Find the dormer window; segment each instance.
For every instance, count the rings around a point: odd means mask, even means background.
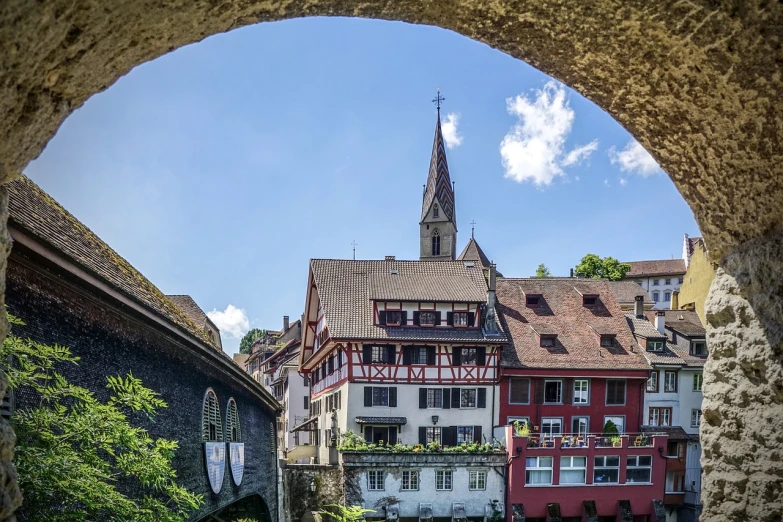
[[[664,349],[664,341],[660,340],[652,340],[648,339],[646,342],[646,347],[647,351],[656,352],[662,352]]]
[[[402,315],[400,311],[387,311],[385,314],[385,324],[388,326],[400,326],[401,322],[401,315]]]
[[[583,295],[583,306],[594,306],[597,302],[598,296],[596,295]]]
[[[540,335],[540,346],[542,347],[549,348],[554,347],[556,342],[557,336],[555,335]]]
[[[695,340],[691,342],[690,347],[690,351],[691,355],[698,356],[706,356],[708,355],[706,347],[706,342],[703,340]]]
[[[438,218],[439,216],[439,208],[437,203],[435,203],[433,209],[433,216],[434,218]]]
[[[541,296],[536,294],[527,294],[526,297],[526,306],[530,308],[537,307],[539,306]]]
[[[432,311],[423,311],[418,313],[419,323],[420,326],[435,326],[436,322],[436,312]]]
[[[468,312],[454,312],[452,318],[453,316],[453,326],[458,327],[468,327]]]
[[[615,335],[601,335],[600,338],[600,343],[601,347],[604,347],[609,348],[614,347],[615,343]]]

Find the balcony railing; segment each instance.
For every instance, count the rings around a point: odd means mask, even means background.
[[[596,448],[623,448],[636,447],[640,448],[653,447],[653,434],[641,433],[627,433],[620,435],[590,434],[559,434],[555,435],[535,433],[527,435],[527,449],[543,448],[576,449],[587,447]]]

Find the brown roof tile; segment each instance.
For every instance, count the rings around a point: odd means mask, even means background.
[[[627,278],[656,276],[677,275],[685,274],[686,271],[684,259],[670,259],[668,260],[640,261],[626,262],[631,265],[631,269],[626,275]]]
[[[491,263],[489,259],[483,251],[475,239],[472,236],[471,238],[457,259],[461,261],[472,261],[480,263],[483,268],[489,268]]]
[[[638,283],[631,281],[624,280],[622,281],[609,281],[610,287],[614,292],[617,302],[623,305],[634,304],[636,296],[643,296],[645,304],[653,305],[653,302],[649,295]]]
[[[589,307],[583,306],[580,294],[574,289],[575,281],[571,278],[500,279],[497,283],[499,311],[503,324],[511,338],[509,345],[503,349],[502,363],[505,367],[518,368],[616,369],[648,369],[649,365],[638,347],[622,312],[607,281],[601,280],[587,280],[578,282],[583,293],[599,295],[597,305]],[[543,324],[557,331],[557,341],[554,348],[542,348],[536,335],[529,325],[537,327]],[[614,348],[602,348],[594,328],[606,333],[617,334]],[[542,296],[538,307],[526,307],[524,294],[537,294]]]
[[[655,336],[663,337],[653,325],[656,313],[664,311],[665,319],[666,344],[664,352],[644,352],[651,364],[678,364],[699,367],[704,365],[706,358],[692,355],[690,353],[690,339],[683,336],[685,334],[675,335],[676,330],[686,330],[692,332],[697,339],[704,337],[704,329],[701,325],[698,315],[695,311],[677,310],[651,310],[645,312],[645,318],[636,318],[631,313],[627,315],[629,323],[638,337],[647,337],[646,332],[653,331]]]

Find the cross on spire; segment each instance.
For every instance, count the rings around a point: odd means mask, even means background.
[[[356,260],[355,253],[356,255],[356,246],[358,246],[358,242],[357,244],[354,239],[351,244],[353,248],[353,260]]]
[[[436,106],[438,113],[439,114],[441,102],[445,101],[445,98],[441,96],[440,89],[438,88],[436,97],[431,101],[436,104]]]
[[[472,220],[470,224],[471,224],[471,237],[474,238],[474,231],[476,223],[475,220]]]

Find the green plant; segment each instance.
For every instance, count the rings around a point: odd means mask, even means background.
[[[525,437],[529,436],[530,432],[528,425],[528,423],[516,420],[513,424],[516,435],[520,437]]]
[[[545,266],[546,265],[542,263],[540,264],[539,264],[536,270],[536,277],[551,277],[551,273],[549,269]]]
[[[622,438],[618,436],[614,436],[610,439],[613,444],[617,444],[621,443]]]
[[[25,390],[25,395],[38,397],[37,403],[17,409],[10,420],[16,434],[15,461],[24,498],[24,515],[28,520],[78,522],[92,520],[184,522],[203,502],[202,497],[191,493],[176,483],[176,473],[171,464],[178,445],[176,441],[161,438],[153,440],[145,429],[131,425],[129,416],[145,415],[151,420],[159,409],[168,407],[157,393],[143,386],[142,382],[131,374],[107,378],[108,400],[100,402],[91,391],[68,382],[55,368],[79,362],[68,348],[48,345],[12,335],[3,340],[0,360],[9,362],[5,370],[11,390]],[[127,496],[117,488],[118,482],[143,493],[136,498]],[[8,316],[13,328],[25,325],[19,318]]]
[[[607,436],[614,435],[619,435],[619,431],[618,428],[614,422],[610,420],[607,420],[603,428],[603,434]]]
[[[366,509],[360,506],[344,506],[336,504],[330,504],[325,506],[323,506],[329,510],[319,510],[318,513],[323,517],[327,516],[332,518],[338,522],[358,522],[363,519],[365,514],[370,513],[374,513],[374,511]]]
[[[630,270],[632,265],[625,263],[621,263],[616,259],[611,257],[601,258],[594,254],[587,254],[582,258],[580,262],[575,268],[575,272],[578,276],[588,278],[603,278],[615,281],[623,279]]]

